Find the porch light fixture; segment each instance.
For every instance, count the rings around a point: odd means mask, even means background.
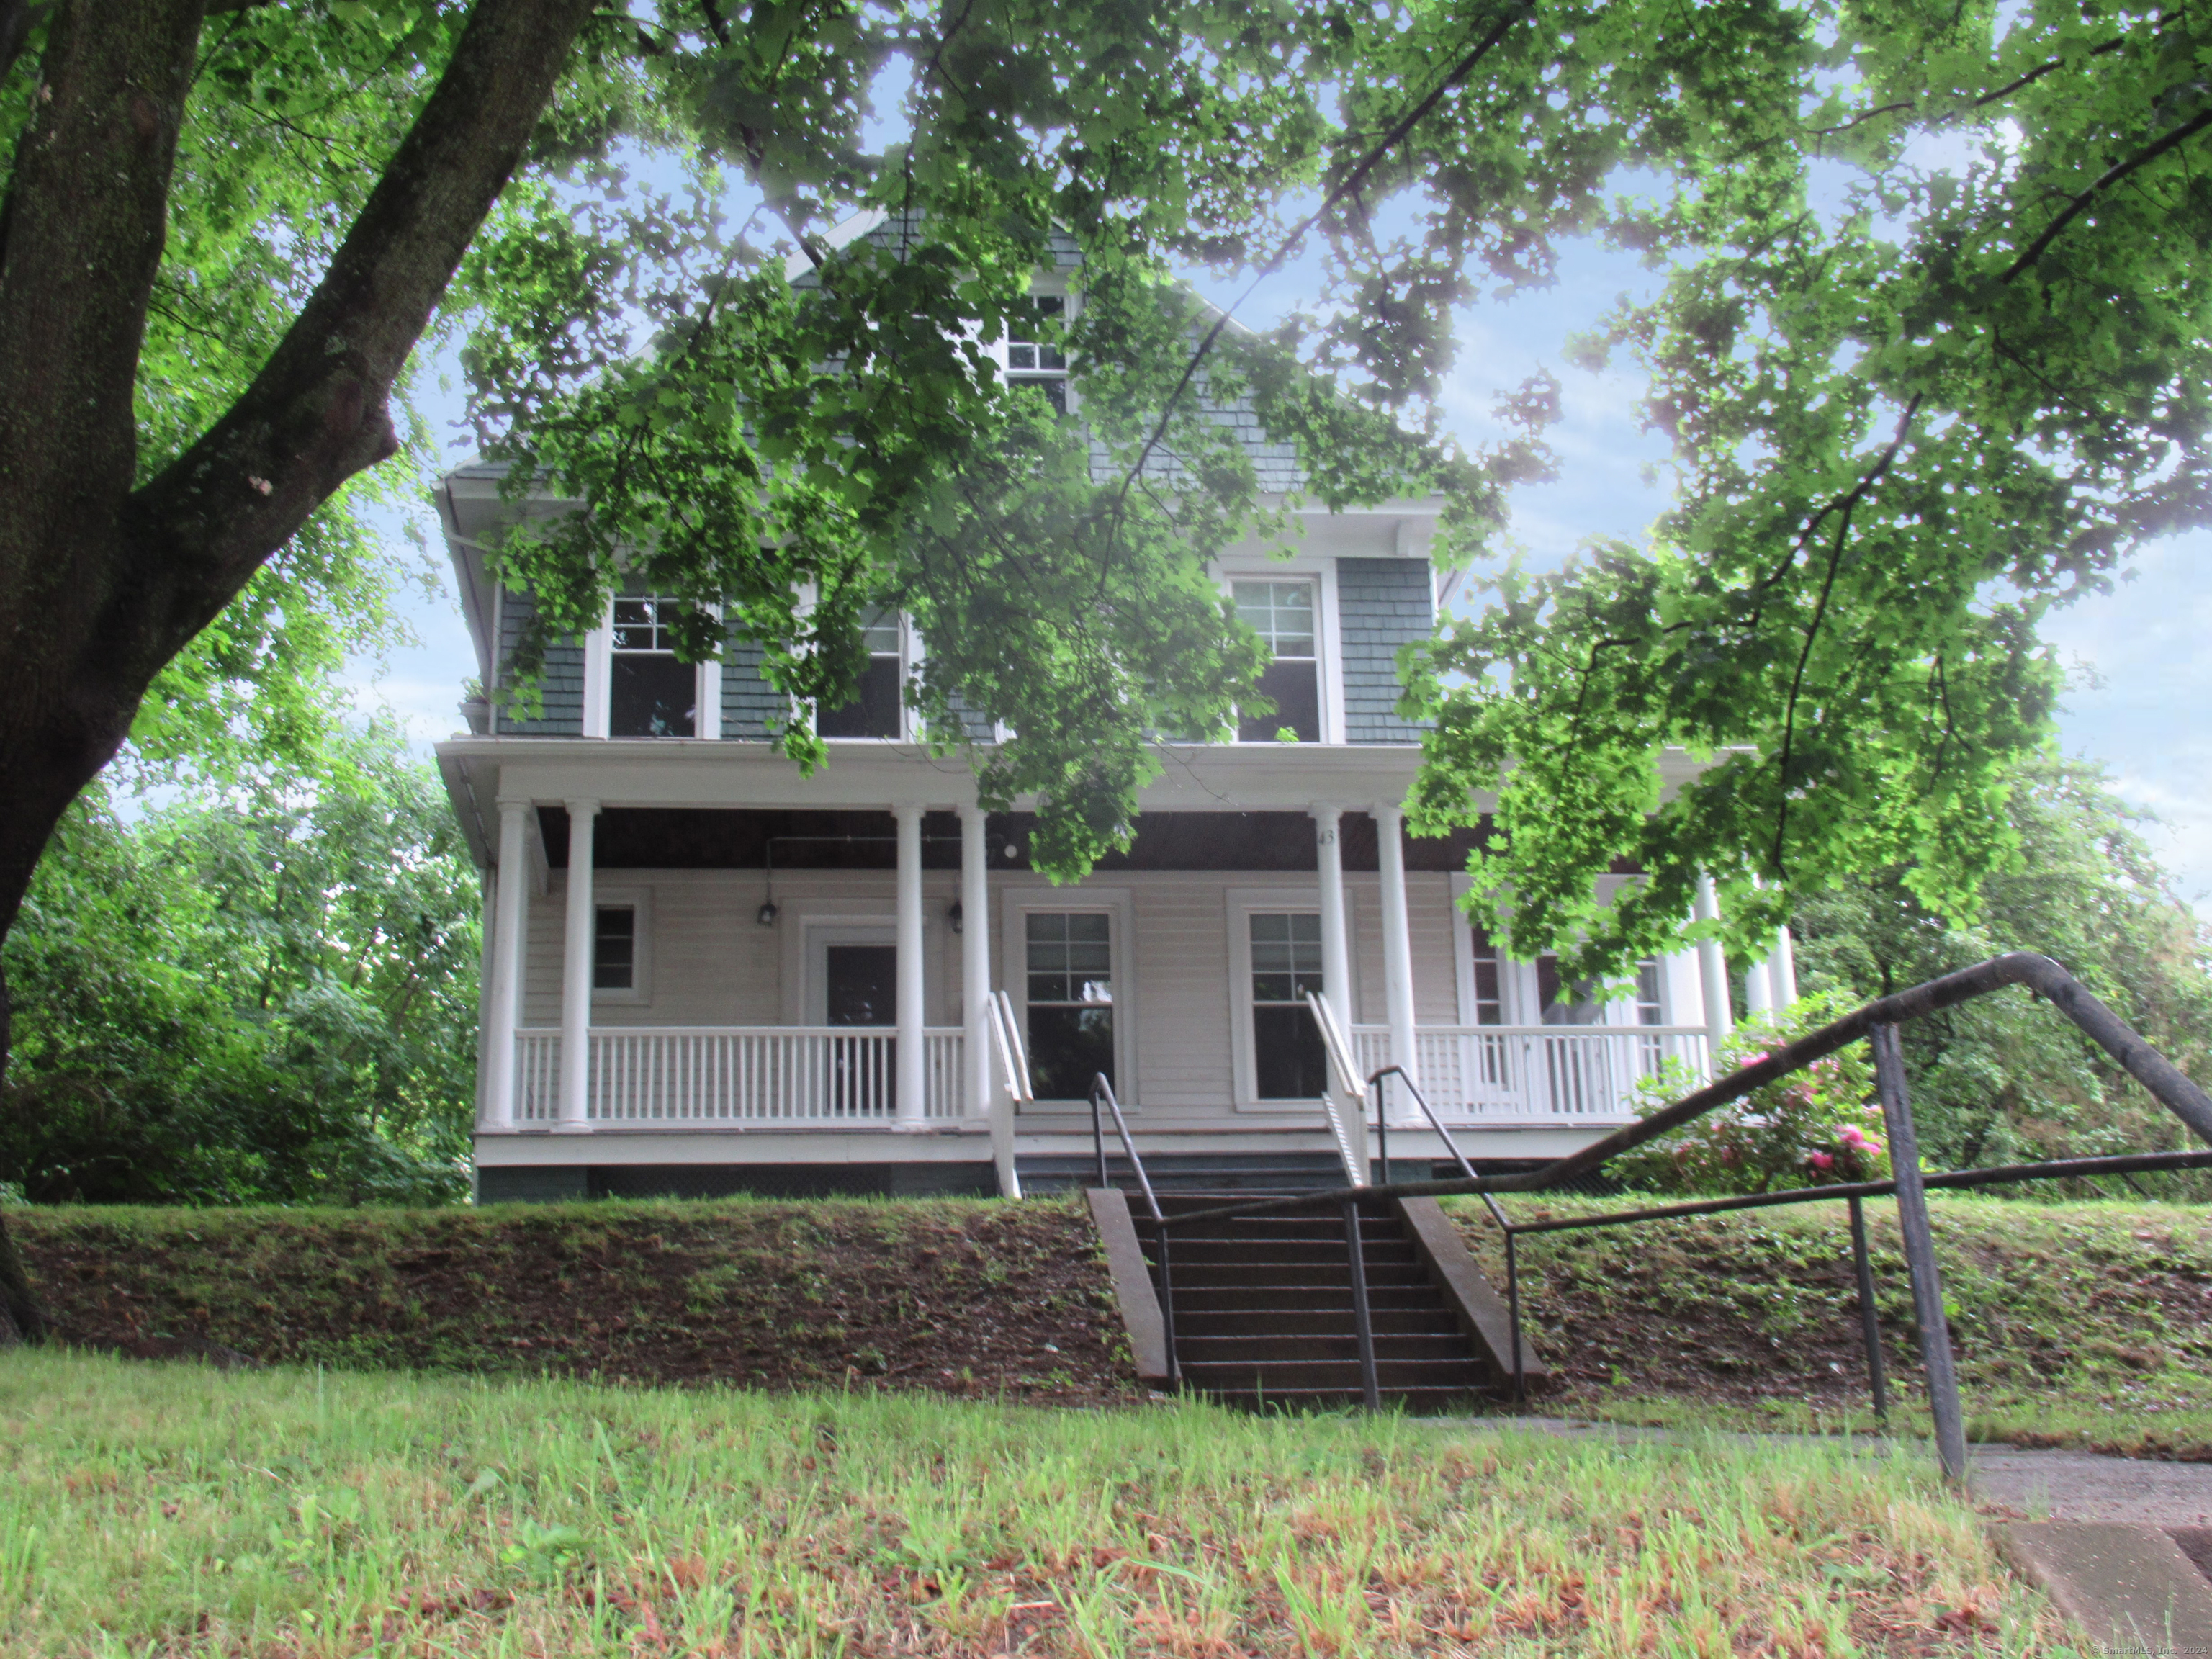
[[[779,912],[773,898],[774,865],[773,860],[774,836],[764,839],[763,845],[764,877],[763,902],[757,909],[756,918],[757,924],[764,927],[775,927]]]
[[[763,902],[757,912],[757,925],[772,928],[776,923],[780,910],[771,898]]]
[[[951,906],[946,914],[947,921],[952,932],[957,934],[963,931],[964,915],[963,903],[956,900]]]

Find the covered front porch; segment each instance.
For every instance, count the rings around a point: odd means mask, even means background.
[[[1559,1155],[1632,1115],[1639,1084],[1669,1065],[1692,1074],[1707,1066],[1716,1006],[1694,954],[1658,961],[1620,999],[1581,997],[1539,964],[1502,961],[1456,906],[1464,847],[1406,837],[1398,808],[1415,758],[1405,751],[1307,750],[1296,791],[1329,787],[1335,799],[1293,804],[1274,756],[1204,755],[1147,798],[1136,846],[1080,883],[1057,888],[1028,868],[1024,815],[985,813],[922,756],[879,748],[803,781],[781,758],[738,746],[541,743],[459,739],[441,750],[450,787],[495,855],[488,877],[479,1170],[593,1170],[596,1189],[629,1190],[611,1171],[730,1170],[734,1189],[778,1190],[776,1170],[847,1170],[833,1190],[1013,1190],[1018,1167],[1079,1157],[1089,1142],[1088,1077],[1109,1075],[1146,1157],[1321,1156],[1330,1149],[1298,999],[1316,992],[1334,1012],[1361,1075],[1402,1065],[1471,1157],[1501,1162]],[[1407,1091],[1386,1087],[1365,1108],[1389,1114],[1394,1163],[1447,1155]],[[1012,1073],[1027,1068],[1038,1098],[1017,1102]]]

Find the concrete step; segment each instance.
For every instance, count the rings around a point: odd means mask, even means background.
[[[1171,1259],[1178,1277],[1184,1267],[1228,1262],[1248,1264],[1328,1263],[1341,1267],[1348,1261],[1347,1245],[1341,1237],[1335,1239],[1182,1237],[1172,1237]],[[1362,1235],[1362,1259],[1370,1272],[1386,1265],[1411,1265],[1418,1260],[1413,1243],[1402,1237]]]
[[[1178,1255],[1173,1259],[1172,1282],[1178,1298],[1185,1290],[1261,1285],[1335,1287],[1338,1297],[1347,1296],[1352,1279],[1348,1266],[1340,1253],[1335,1262],[1260,1262],[1243,1261],[1186,1262]],[[1426,1285],[1425,1269],[1412,1261],[1378,1262],[1370,1260],[1366,1264],[1366,1280],[1371,1287]]]
[[[1199,1309],[1178,1302],[1176,1312],[1177,1338],[1334,1335],[1353,1330],[1352,1312],[1347,1297],[1339,1307],[1253,1309],[1242,1305],[1229,1309]],[[1443,1334],[1464,1346],[1464,1340],[1452,1315],[1437,1297],[1425,1305],[1400,1308],[1370,1306],[1373,1328],[1378,1336]]]
[[[1349,1317],[1349,1275],[1346,1273],[1333,1285],[1296,1284],[1261,1285],[1243,1282],[1201,1286],[1188,1285],[1178,1277],[1174,1291],[1177,1320],[1219,1313],[1335,1312],[1340,1309]],[[1434,1286],[1425,1283],[1370,1284],[1369,1296],[1371,1312],[1445,1310],[1444,1300]]]
[[[1188,1334],[1177,1327],[1178,1350],[1187,1370],[1198,1365],[1358,1361],[1358,1340],[1348,1315],[1337,1333],[1221,1336]],[[1377,1363],[1442,1362],[1469,1363],[1466,1341],[1458,1333],[1386,1334],[1378,1331],[1374,1338]]]

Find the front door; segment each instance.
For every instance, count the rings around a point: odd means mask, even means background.
[[[895,945],[831,944],[825,947],[825,1022],[828,1025],[882,1028],[896,1025],[896,951]],[[839,1115],[887,1115],[895,1110],[895,1037],[873,1035],[832,1038],[831,1110]]]

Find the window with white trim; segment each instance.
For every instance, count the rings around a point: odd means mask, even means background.
[[[1237,735],[1240,742],[1276,742],[1288,736],[1300,742],[1321,742],[1322,729],[1316,593],[1311,580],[1236,580],[1231,586],[1237,616],[1268,645],[1273,658],[1259,678],[1257,690],[1274,704],[1273,713],[1240,719]]]
[[[859,678],[854,699],[839,708],[817,708],[816,732],[825,738],[897,739],[903,735],[906,669],[905,630],[899,613],[882,611],[869,618],[863,627],[863,641],[870,656]]]
[[[596,991],[631,991],[637,988],[637,910],[633,905],[601,905],[596,907],[592,962],[592,988]]]
[[[1067,408],[1067,365],[1062,346],[1036,337],[1045,331],[1036,322],[1062,324],[1066,317],[1066,301],[1061,295],[1041,295],[1031,296],[1038,322],[1016,321],[1010,323],[1006,342],[1006,378],[1010,385],[1036,387],[1055,410],[1065,414]]]
[[[614,599],[609,641],[608,733],[611,737],[690,737],[697,735],[700,674],[696,665],[681,662],[674,653],[677,602],[649,594]]]
[[[1103,912],[1030,910],[1024,917],[1027,1056],[1034,1093],[1039,1100],[1082,1100],[1090,1097],[1094,1078],[1103,1073],[1111,1085],[1115,1082],[1111,916]]]
[[[1320,916],[1316,912],[1252,912],[1248,918],[1250,958],[1249,991],[1255,1094],[1260,1100],[1314,1099],[1328,1091],[1327,1051],[1305,995],[1322,994],[1323,988]]]

